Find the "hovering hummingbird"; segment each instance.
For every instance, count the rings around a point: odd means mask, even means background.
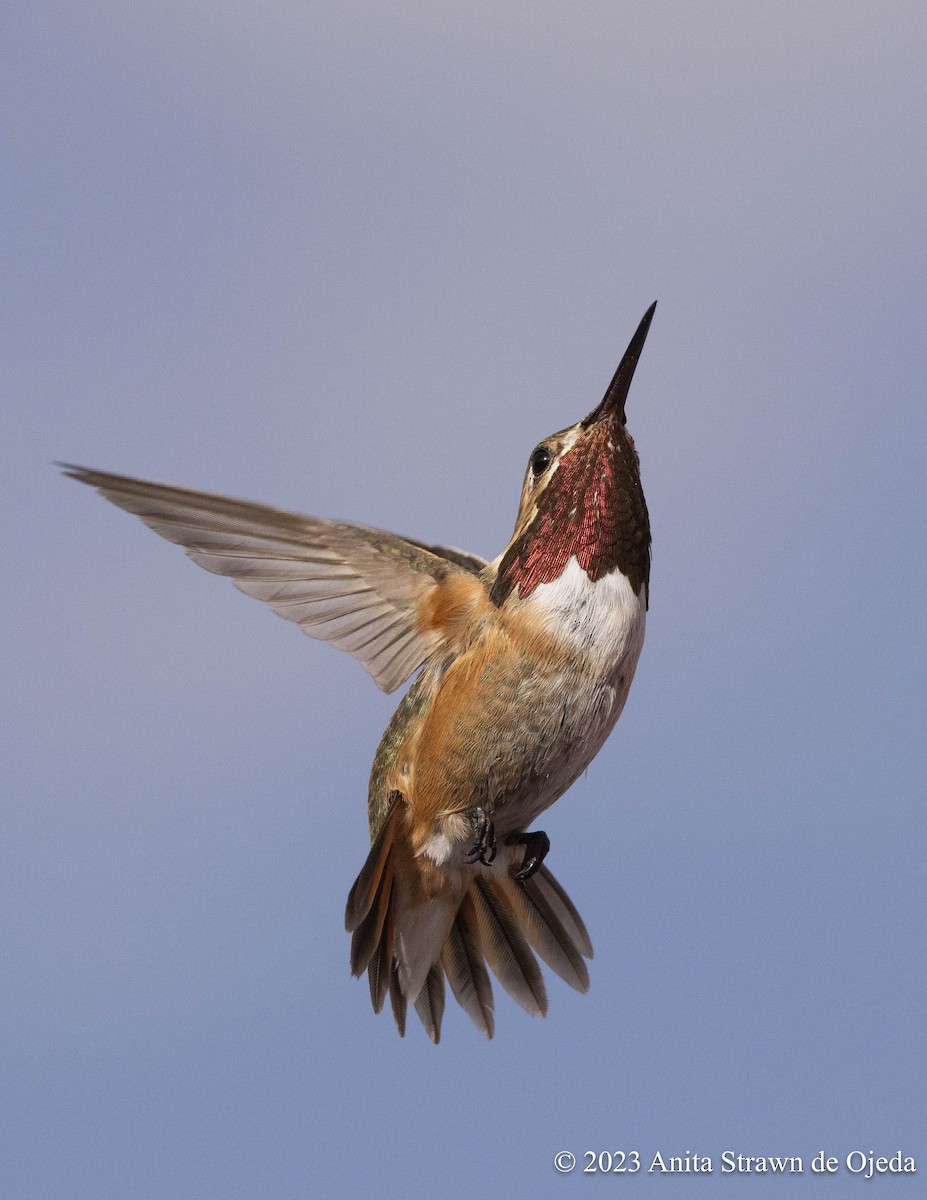
[[[636,331],[601,403],[579,423],[542,440],[530,454],[513,537],[492,563],[457,549],[428,545],[376,529],[315,518],[249,502],[64,464],[64,470],[184,549],[197,565],[224,576],[314,637],[352,653],[387,693],[423,667],[387,726],[373,762],[367,799],[372,848],[347,900],[353,974],[367,973],[374,1011],[381,1011],[387,994],[401,1035],[410,1001],[434,1043],[439,1040],[447,980],[460,1005],[488,1038],[494,1033],[493,1000],[487,964],[513,998],[534,1016],[546,1013],[546,992],[533,950],[573,988],[587,991],[591,941],[578,911],[543,862],[551,843],[532,823],[570,787],[600,749],[623,709],[642,647],[648,598],[651,537],[634,444],[625,426],[625,400],[654,312],[652,305]]]

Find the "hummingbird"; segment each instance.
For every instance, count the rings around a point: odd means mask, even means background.
[[[351,972],[367,975],[374,1012],[382,1011],[387,995],[401,1036],[410,1003],[432,1041],[439,1042],[446,983],[478,1029],[490,1039],[495,1031],[491,971],[505,990],[532,1016],[546,1014],[546,989],[535,954],[577,991],[588,990],[592,942],[575,905],[544,863],[551,841],[534,823],[584,772],[622,713],[642,648],[648,602],[651,536],[635,445],[626,427],[625,401],[655,311],[654,303],[640,322],[601,402],[581,421],[538,442],[528,461],[513,536],[495,560],[367,527],[308,516],[242,500],[65,464],[61,468],[184,549],[196,564],[233,582],[308,633],[352,654],[387,694],[418,673],[385,729],[373,762],[367,797],[371,850],[346,900]]]

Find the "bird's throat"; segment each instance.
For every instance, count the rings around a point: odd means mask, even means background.
[[[501,561],[490,598],[500,606],[516,587],[521,598],[528,597],[538,585],[559,579],[572,557],[593,583],[617,567],[627,576],[636,594],[649,578],[650,548],[649,518],[641,487],[636,453],[628,435],[608,422],[590,432],[588,443],[564,456],[546,489],[538,497],[536,515],[524,532],[512,542]]]

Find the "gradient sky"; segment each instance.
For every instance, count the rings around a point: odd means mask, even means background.
[[[925,172],[927,10],[921,2],[648,3],[239,2],[31,2],[6,13],[1,51],[3,671],[1,1195],[12,1200],[275,1200],[326,1195],[554,1197],[600,1186],[653,1195],[914,1197],[927,1174],[925,826]],[[660,303],[628,404],[653,522],[654,559],[648,639],[624,718],[584,778],[545,817],[553,868],[583,911],[597,951],[587,997],[549,979],[550,1015],[532,1021],[497,988],[497,1039],[487,1044],[453,1005],[437,1049],[414,1024],[403,1042],[349,974],[343,901],[366,852],[366,774],[392,706],[353,660],[307,638],[51,467],[60,458],[362,522],[495,555],[509,538],[525,461],[537,439],[576,420],[598,401],[639,318],[654,298]],[[747,1178],[719,1174],[722,1151],[756,1155],[915,1154],[917,1177]],[[557,1150],[713,1155],[715,1175],[674,1181],[643,1173],[602,1185],[553,1171]]]

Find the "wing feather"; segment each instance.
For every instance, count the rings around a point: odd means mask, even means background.
[[[479,557],[451,548],[431,547],[376,529],[321,519],[246,501],[60,463],[68,476],[95,488],[109,501],[136,515],[158,534],[182,546],[195,563],[213,573],[229,577],[241,591],[268,604],[278,615],[299,625],[305,633],[353,654],[386,693],[398,688],[436,647],[442,635],[432,627],[420,632],[416,620],[432,591],[450,574],[472,578],[488,565]]]

